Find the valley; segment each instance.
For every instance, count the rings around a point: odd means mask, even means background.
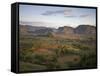
[[[46,27],[39,27],[23,25],[20,25],[20,35],[19,42],[20,48],[19,53],[20,51],[19,58],[20,60],[19,65],[20,71],[26,71],[47,70],[65,69],[70,69],[91,68],[96,67],[96,27],[88,25],[79,25],[78,27],[74,28],[68,26],[60,27],[58,29]]]

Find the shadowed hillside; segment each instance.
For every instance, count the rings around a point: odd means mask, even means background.
[[[78,27],[74,28],[67,26],[57,28],[59,29],[51,28],[47,27],[49,28],[46,27],[40,27],[25,25],[21,25],[20,29],[21,33],[20,34],[26,35],[41,36],[46,36],[47,35],[48,36],[50,34],[55,37],[58,37],[72,39],[70,38],[75,39],[81,39],[81,37],[84,37],[87,36],[85,37],[89,36],[93,37],[96,33],[96,27],[95,26],[87,25],[79,25]]]

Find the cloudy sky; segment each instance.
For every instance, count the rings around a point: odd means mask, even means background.
[[[81,8],[65,7],[61,7],[45,6],[29,5],[20,5],[19,8],[19,18],[20,22],[41,22],[52,23],[52,26],[48,25],[44,25],[48,27],[53,27],[57,28],[57,27],[69,25],[68,26],[76,27],[81,24],[85,24],[94,25],[95,27],[96,21],[96,10],[94,9],[85,8]]]

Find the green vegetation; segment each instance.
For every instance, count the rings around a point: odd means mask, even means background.
[[[82,40],[78,40],[62,39],[58,38],[60,39],[54,38],[50,33],[48,36],[44,37],[40,36],[42,37],[37,36],[39,37],[27,36],[21,36],[20,39],[20,54],[19,56],[20,62],[19,66],[20,64],[20,71],[24,71],[39,70],[56,69],[64,69],[81,68],[92,67],[96,67],[96,46],[94,46],[95,44],[95,40],[90,39],[92,38]]]

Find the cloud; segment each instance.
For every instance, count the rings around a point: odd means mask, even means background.
[[[78,17],[86,18],[84,17],[90,17],[92,15],[87,14],[83,14]]]
[[[64,12],[64,16],[67,17],[76,17],[76,16],[72,10],[65,10]]]
[[[78,17],[74,15],[68,15],[66,16],[65,14],[65,17]]]
[[[65,16],[65,15],[70,16],[72,14],[69,14],[73,11],[70,9],[64,9],[66,10],[61,10],[51,11],[47,11],[41,14],[42,15],[47,16],[52,15],[56,15],[61,14]]]
[[[47,11],[41,14],[44,15],[50,15],[61,14],[65,11],[63,10],[59,10],[55,11]]]
[[[71,18],[76,17],[83,18],[91,16],[90,14],[77,14],[79,13],[75,14],[75,12],[71,9],[67,9],[63,10],[57,10],[51,11],[47,11],[41,14],[41,15],[48,16],[63,15],[65,17],[70,17]]]

